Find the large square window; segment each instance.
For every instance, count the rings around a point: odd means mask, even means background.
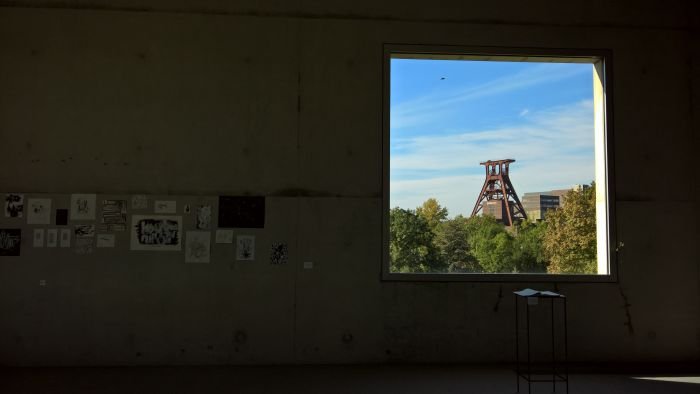
[[[474,48],[403,45],[385,45],[383,151],[384,163],[383,278],[393,280],[572,280],[615,281],[611,147],[609,72],[611,55],[605,51],[586,51],[508,48]]]

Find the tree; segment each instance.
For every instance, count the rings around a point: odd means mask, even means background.
[[[445,263],[449,272],[481,272],[482,270],[475,256],[471,253],[468,239],[469,235],[467,229],[468,219],[461,215],[459,215],[451,220],[445,220],[438,225],[435,230],[436,235],[435,239],[435,243],[439,250],[442,259]]]
[[[548,273],[597,273],[595,191],[594,182],[590,187],[579,190],[572,190],[565,195],[564,202],[561,207],[553,211],[548,212],[545,218],[546,228],[543,239],[543,246],[546,258],[550,261]]]
[[[446,220],[448,216],[448,212],[447,208],[442,207],[435,198],[430,198],[415,210],[418,215],[426,220],[431,230],[435,231],[437,227],[442,221]]]
[[[439,252],[433,241],[435,236],[426,219],[419,215],[415,211],[396,207],[390,211],[390,249],[391,271],[408,273],[421,272],[440,272],[446,269],[445,265],[440,258]]]
[[[546,222],[537,222],[523,221],[516,225],[513,249],[513,258],[516,263],[516,272],[539,273],[543,273],[547,272],[548,261],[545,255],[542,245],[543,240],[546,229]]]
[[[466,225],[469,236],[468,240],[471,247],[471,253],[478,261],[484,272],[495,273],[504,273],[517,272],[517,265],[514,258],[513,241],[513,236],[506,230],[504,225],[500,223],[492,216],[489,215],[470,217]]]

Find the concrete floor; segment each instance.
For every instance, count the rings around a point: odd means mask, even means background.
[[[514,373],[507,369],[489,369],[470,366],[363,366],[278,366],[256,367],[103,367],[79,368],[0,368],[0,392],[4,394],[25,393],[206,393],[399,393],[403,394],[434,393],[516,393]],[[576,373],[570,376],[570,393],[593,393],[597,394],[620,393],[700,393],[700,374],[591,374]],[[532,393],[551,393],[551,384],[534,384]],[[564,392],[564,386],[557,386],[557,392]],[[521,387],[521,393],[527,393],[527,386]]]

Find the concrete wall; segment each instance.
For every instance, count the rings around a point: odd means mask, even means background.
[[[240,265],[224,249],[211,265],[184,265],[182,256],[97,253],[85,258],[66,251],[37,251],[21,259],[0,259],[0,364],[17,365],[423,362],[499,362],[513,359],[512,289],[542,284],[380,282],[382,43],[410,43],[612,49],[614,58],[614,119],[618,238],[626,244],[620,258],[619,284],[558,284],[569,297],[570,358],[579,361],[684,361],[700,359],[699,176],[693,158],[700,147],[700,50],[689,1],[574,1],[565,7],[550,1],[463,2],[375,1],[179,1],[111,0],[107,2],[0,1],[0,190],[61,195],[76,192],[188,196],[247,193],[268,195],[267,228],[259,235],[265,242],[280,238],[290,243],[290,263],[276,268],[261,260],[253,265]],[[313,270],[303,270],[304,260],[316,263]]]

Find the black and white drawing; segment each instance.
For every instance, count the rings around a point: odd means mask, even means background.
[[[34,229],[33,232],[33,247],[36,248],[43,248],[44,246],[45,230],[43,229]]]
[[[20,256],[21,242],[21,229],[0,229],[0,256]]]
[[[88,237],[84,238],[76,238],[74,246],[76,254],[84,255],[93,253],[94,247],[94,237]]]
[[[188,231],[186,234],[186,256],[185,261],[188,263],[210,263],[210,251],[211,233],[207,231]]]
[[[148,197],[145,195],[134,195],[133,194],[132,199],[131,209],[134,210],[147,209],[148,205]]]
[[[212,208],[211,205],[199,205],[196,210],[196,228],[202,230],[209,230],[211,227]]]
[[[241,235],[236,237],[236,260],[243,261],[250,261],[255,259],[255,236],[245,235]]]
[[[71,229],[68,228],[64,228],[60,230],[60,239],[59,244],[61,248],[66,248],[70,247],[71,241]]]
[[[93,225],[77,225],[74,227],[74,231],[76,238],[85,238],[94,237],[95,233],[95,226]]]
[[[115,246],[115,234],[98,234],[97,237],[97,245],[96,243],[97,248],[114,248]]]
[[[19,218],[23,217],[24,205],[24,194],[7,193],[5,197],[5,217]]]
[[[177,205],[175,200],[156,200],[154,203],[154,212],[158,214],[172,214],[176,213],[176,209]]]
[[[55,229],[48,229],[46,232],[46,247],[50,248],[54,248],[57,247],[58,241],[58,229],[53,228]]]
[[[181,251],[182,225],[182,216],[144,215],[132,215],[131,234],[131,239],[130,246],[131,250],[158,251]]]
[[[233,243],[234,232],[233,230],[223,229],[217,229],[216,232],[215,238],[215,242],[218,244],[229,244]]]
[[[287,243],[272,243],[270,258],[270,264],[277,265],[286,264],[288,260],[288,247]]]
[[[70,220],[95,220],[96,214],[96,194],[71,194]]]
[[[91,254],[94,248],[95,230],[95,225],[75,225],[74,232],[76,237],[74,245],[75,251],[78,254]]]
[[[45,198],[29,198],[26,205],[27,215],[27,224],[50,224],[51,220],[51,199]]]
[[[126,229],[127,209],[127,200],[102,200],[102,214],[101,223],[103,224],[103,228],[108,231],[123,231]]]

